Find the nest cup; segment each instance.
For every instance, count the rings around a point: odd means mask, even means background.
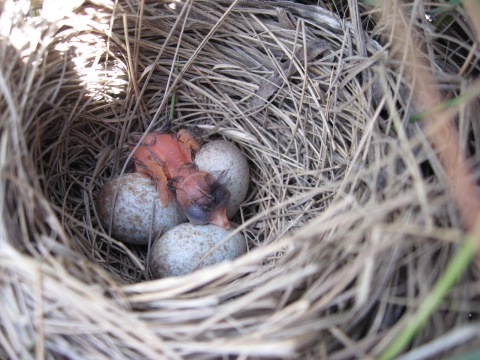
[[[325,8],[289,2],[239,1],[197,1],[114,2],[96,1],[56,7],[47,1],[36,16],[27,16],[19,6],[3,7],[12,20],[2,35],[2,69],[0,186],[5,202],[1,205],[0,250],[2,298],[0,357],[105,358],[185,358],[256,357],[346,359],[380,354],[399,320],[424,298],[452,255],[462,232],[455,206],[448,195],[446,177],[419,124],[408,120],[414,112],[408,78],[401,76],[401,60],[373,34],[383,29],[367,22],[366,30],[354,31],[360,25]],[[251,177],[247,198],[232,222],[245,237],[250,252],[240,258],[180,277],[151,281],[146,262],[148,248],[120,243],[99,223],[95,207],[96,194],[104,183],[130,170],[127,134],[155,130],[168,120],[173,93],[173,131],[196,126],[210,139],[226,139],[235,143],[248,158]],[[450,295],[449,302],[463,301],[464,307],[447,307],[435,314],[414,340],[413,349],[441,336],[448,329],[477,317],[471,287],[478,274],[473,268]],[[468,41],[447,49],[440,34],[428,43],[442,56],[435,73],[441,86],[458,95],[469,85],[468,74],[478,72],[476,67],[458,76],[461,61],[472,48]],[[461,144],[473,143],[478,129],[473,119],[475,104],[465,110],[457,124]],[[477,155],[478,141],[467,149]],[[422,17],[417,25],[431,26]]]

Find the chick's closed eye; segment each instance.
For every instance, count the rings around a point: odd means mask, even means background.
[[[187,206],[184,210],[187,217],[193,224],[200,225],[208,223],[208,222],[210,215],[211,209],[205,209],[204,207],[194,204]]]

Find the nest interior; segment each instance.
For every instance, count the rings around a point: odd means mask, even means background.
[[[347,10],[288,2],[202,1],[89,1],[60,6],[46,0],[36,17],[7,1],[0,16],[12,19],[1,27],[0,126],[0,188],[4,201],[0,205],[0,266],[1,272],[0,355],[11,359],[50,356],[54,358],[202,358],[255,357],[352,359],[378,355],[398,330],[402,317],[414,311],[447,264],[463,234],[457,210],[449,193],[445,173],[419,122],[409,121],[415,111],[411,78],[403,74],[401,57],[390,48],[386,22],[378,18],[378,10],[363,4],[362,22],[354,21]],[[94,204],[99,189],[106,182],[128,170],[127,134],[157,129],[166,121],[174,92],[173,130],[197,125],[212,139],[226,139],[235,143],[248,158],[251,177],[248,196],[233,221],[248,243],[249,253],[237,259],[181,277],[151,281],[146,268],[146,247],[126,245],[110,237],[99,223]],[[474,37],[461,7],[453,9],[447,24],[435,25],[422,2],[417,2],[419,14],[413,17],[418,36],[434,59],[432,70],[443,92],[456,96],[467,91],[478,71],[478,51],[470,40]],[[410,344],[410,352],[445,335],[450,329],[469,325],[478,317],[477,270],[473,266]],[[460,143],[475,176],[478,172],[478,103],[470,102],[459,111],[456,122]],[[435,351],[458,351],[458,344]]]

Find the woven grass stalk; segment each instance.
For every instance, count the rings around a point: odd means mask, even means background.
[[[412,105],[411,81],[402,71],[402,58],[389,52],[389,34],[374,24],[369,8],[362,8],[364,24],[343,17],[347,9],[330,9],[287,2],[241,1],[154,1],[138,2],[97,0],[60,6],[48,1],[36,12],[5,2],[1,17],[0,67],[0,358],[120,359],[125,358],[305,358],[352,359],[378,356],[384,343],[396,335],[402,316],[415,310],[453,254],[463,233],[456,208],[449,193],[445,172],[417,122],[408,122],[416,110]],[[126,139],[129,132],[157,129],[167,118],[172,92],[176,93],[173,129],[196,125],[207,132],[210,139],[224,138],[237,143],[249,160],[251,179],[249,196],[232,222],[248,241],[249,253],[237,259],[181,277],[151,281],[146,265],[146,248],[129,246],[115,240],[100,226],[93,203],[103,183],[130,169]],[[417,1],[412,23],[435,65],[431,69],[442,89],[449,97],[463,95],[479,70],[479,55],[471,28],[460,7],[448,8],[449,18],[435,27],[422,1]],[[459,351],[461,346],[474,346],[478,305],[478,269],[473,266],[410,345],[410,354],[420,349],[431,356]],[[461,106],[456,124],[462,149],[478,179],[478,101]]]

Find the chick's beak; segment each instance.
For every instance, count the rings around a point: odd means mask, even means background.
[[[208,222],[212,224],[214,224],[226,230],[230,229],[230,224],[226,215],[226,207],[221,207],[214,209],[210,214]]]

